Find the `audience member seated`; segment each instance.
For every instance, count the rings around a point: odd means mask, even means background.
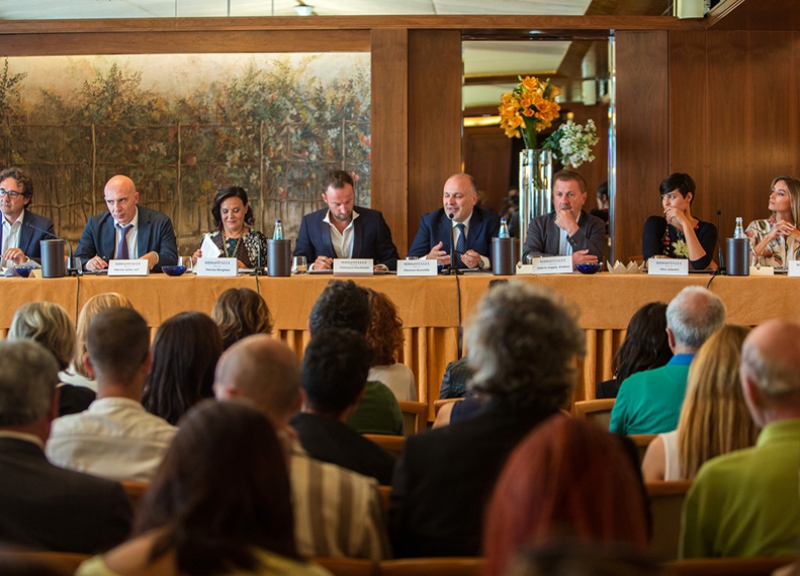
[[[311,557],[352,557],[380,561],[390,556],[384,516],[377,481],[338,466],[311,458],[302,447],[289,423],[302,404],[301,370],[296,354],[279,340],[263,335],[254,335],[233,346],[220,360],[214,387],[218,400],[243,399],[251,401],[268,419],[275,428],[288,456],[289,477],[292,491],[297,549],[301,555]]]
[[[797,554],[797,543],[800,538],[800,499],[798,495],[798,463],[800,459],[800,325],[778,319],[767,322],[751,331],[743,344],[740,374],[744,396],[752,418],[762,430],[754,447],[733,452],[710,460],[701,467],[684,503],[681,542],[681,558],[712,557],[787,556]]]
[[[482,516],[495,482],[508,456],[521,439],[538,424],[558,411],[569,398],[577,378],[576,359],[585,354],[584,334],[576,323],[574,312],[568,309],[556,295],[539,287],[521,283],[511,283],[493,290],[483,297],[466,335],[469,362],[477,369],[471,384],[473,389],[492,397],[489,406],[476,416],[440,429],[425,432],[407,437],[393,480],[389,524],[394,553],[396,557],[479,556],[481,549]]]
[[[468,394],[468,386],[473,375],[473,371],[468,362],[466,355],[461,358],[448,363],[444,373],[440,389],[439,399],[462,398]]]
[[[693,480],[702,464],[712,458],[755,445],[759,430],[748,413],[739,379],[740,349],[750,329],[741,326],[729,325],[714,333],[699,350],[689,370],[686,394],[681,411],[677,430],[657,436],[649,445],[642,464],[642,472],[647,482],[658,481]]]
[[[200,312],[182,312],[168,319],[157,330],[152,346],[152,366],[144,386],[142,404],[149,413],[162,418],[173,425],[193,406],[202,400],[214,397],[213,386],[216,364],[223,351],[222,340],[217,326],[209,316]]]
[[[602,382],[597,385],[596,397],[600,399],[605,398],[616,398],[621,384],[630,376],[636,373],[662,367],[673,357],[666,331],[667,326],[666,315],[667,305],[661,302],[653,302],[645,305],[634,313],[627,327],[625,339],[613,358],[612,367],[615,376],[610,380]]]
[[[666,311],[669,345],[674,355],[665,366],[640,372],[629,377],[620,389],[611,414],[610,431],[625,435],[666,433],[675,430],[685,394],[689,367],[696,352],[708,338],[725,324],[726,310],[720,298],[708,290],[698,286],[685,287],[670,303]]]
[[[769,219],[751,221],[745,231],[751,246],[751,258],[756,264],[778,268],[786,268],[790,260],[800,260],[800,231],[796,228],[800,217],[800,180],[789,176],[781,176],[772,181],[768,207],[772,213]]]
[[[367,476],[375,477],[381,485],[388,485],[391,481],[395,458],[376,444],[362,436],[345,423],[365,393],[365,384],[373,351],[364,337],[352,330],[332,328],[316,332],[305,350],[302,367],[302,385],[306,396],[302,411],[290,421],[296,430],[303,448],[314,458],[341,466]]]
[[[484,542],[487,576],[503,576],[515,554],[524,549],[560,539],[608,545],[626,545],[644,552],[649,547],[645,497],[637,466],[623,447],[620,438],[609,433],[590,421],[556,415],[534,429],[512,453],[498,480],[486,512]]]
[[[691,205],[696,193],[695,183],[688,174],[673,173],[660,184],[660,193],[664,216],[651,216],[645,223],[643,231],[642,248],[643,257],[646,263],[651,257],[688,258],[691,269],[700,270],[708,268],[712,261],[717,242],[718,233],[715,225],[696,219],[691,212]]]
[[[409,367],[396,361],[402,349],[404,340],[403,325],[397,314],[397,309],[393,302],[386,295],[367,288],[370,296],[371,324],[368,330],[367,337],[374,351],[373,361],[368,376],[368,381],[378,381],[387,386],[393,393],[398,401],[417,401],[417,393],[414,375]]]
[[[110,308],[98,313],[90,324],[86,340],[88,353],[85,359],[86,367],[98,382],[97,398],[85,412],[55,419],[46,449],[47,457],[55,464],[63,467],[86,472],[109,479],[150,482],[177,429],[161,418],[147,413],[141,403],[142,388],[151,366],[151,357],[149,349],[149,330],[145,321],[135,310],[123,308]]]
[[[126,494],[119,484],[84,474],[60,468],[47,461],[44,452],[44,444],[47,440],[51,422],[56,416],[58,408],[58,366],[51,354],[43,346],[31,341],[0,341],[0,479],[0,541],[40,549],[88,554],[104,551],[124,540],[130,532],[132,513]]]
[[[265,417],[253,407],[241,403],[205,401],[189,411],[182,421],[178,432],[141,504],[132,539],[105,554],[83,562],[75,576],[92,576],[190,574],[194,576],[233,574],[240,576],[321,576],[330,574],[320,567],[305,563],[296,550],[289,481],[282,448],[273,429]]]
[[[8,335],[8,340],[23,339],[30,339],[42,344],[55,357],[61,371],[67,368],[75,349],[75,328],[66,310],[58,304],[47,302],[33,302],[22,305],[15,313]],[[59,382],[59,416],[81,412],[86,409],[95,400],[95,392],[87,387],[70,385]]]
[[[228,348],[233,344],[246,337],[255,334],[271,334],[273,330],[273,321],[265,300],[255,291],[249,288],[243,287],[241,288],[230,288],[224,291],[217,299],[212,310],[211,318],[217,323],[222,337],[224,350]]]
[[[332,280],[325,288],[312,309],[309,319],[309,330],[312,337],[320,330],[328,328],[338,328],[351,329],[366,337],[371,323],[369,296],[367,290],[351,281]],[[355,411],[347,420],[348,425],[362,434],[403,435],[403,416],[396,398],[390,389],[381,382],[368,380],[365,391]]]
[[[76,343],[74,355],[69,368],[61,372],[59,376],[62,382],[90,388],[96,392],[97,388],[96,383],[85,367],[83,359],[87,352],[86,345],[86,335],[89,325],[96,314],[105,309],[115,307],[134,308],[126,296],[116,293],[104,293],[93,296],[84,305],[78,317],[76,332]]]

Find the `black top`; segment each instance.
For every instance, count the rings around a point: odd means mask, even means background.
[[[333,418],[307,413],[299,413],[292,419],[291,424],[298,434],[301,445],[313,458],[340,466],[364,475],[376,478],[381,485],[390,485],[395,462],[393,456],[373,442],[365,438],[347,425]]]
[[[596,399],[603,399],[616,398],[620,387],[615,377],[612,379],[598,383],[596,390]]]
[[[440,390],[440,399],[459,398],[467,396],[467,391],[468,384],[473,375],[473,370],[468,366],[466,356],[448,363],[444,374]]]
[[[654,256],[660,255],[672,258],[687,258],[685,236],[673,226],[667,223],[666,218],[659,216],[650,216],[646,222],[643,229],[642,248],[643,257],[645,261]],[[710,223],[702,221],[698,221],[695,232],[700,243],[706,252],[705,256],[697,260],[690,260],[691,268],[698,270],[706,269],[712,261],[717,242],[718,234],[716,227]]]
[[[95,399],[96,395],[94,391],[84,386],[75,386],[68,384],[63,384],[58,387],[59,391],[59,416],[62,416],[79,413],[86,410]]]

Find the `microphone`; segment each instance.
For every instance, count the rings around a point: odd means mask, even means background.
[[[452,223],[454,219],[454,213],[449,213],[448,217],[450,221],[450,266],[449,271],[451,275],[453,274],[458,275],[459,271],[456,258],[456,253],[455,238],[454,227]]]
[[[721,219],[722,212],[719,208],[716,212],[718,223],[717,227],[718,231],[718,257],[719,261],[718,274],[726,274],[726,269],[724,263],[722,244],[721,239],[722,239],[721,224],[720,217]]]
[[[257,253],[257,259],[256,266],[251,274],[254,276],[265,275],[265,271],[262,265],[262,253],[260,241],[256,243]]]
[[[72,244],[67,240],[51,232],[42,228],[36,226],[28,222],[24,222],[26,226],[45,234],[57,240],[61,240],[67,244],[69,251],[69,264],[67,267],[67,275],[71,275],[71,271],[75,270],[73,258],[74,258]]]

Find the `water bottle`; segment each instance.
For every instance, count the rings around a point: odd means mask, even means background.
[[[275,222],[275,224],[273,236],[273,240],[284,240],[284,235],[281,220],[277,219]]]
[[[500,223],[500,227],[498,235],[498,238],[510,238],[508,226],[505,218],[501,218]]]
[[[745,238],[745,235],[743,229],[742,217],[737,217],[735,221],[734,239],[741,239]]]

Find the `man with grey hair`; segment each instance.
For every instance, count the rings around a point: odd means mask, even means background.
[[[45,458],[44,445],[49,435],[51,422],[58,414],[58,366],[52,355],[38,343],[26,340],[0,342],[0,438],[0,540],[32,548],[89,554],[100,553],[120,543],[127,537],[131,527],[132,511],[124,491],[119,484],[54,466]]]
[[[696,352],[711,335],[725,325],[726,315],[725,306],[719,298],[707,289],[697,286],[689,286],[680,291],[670,303],[666,311],[668,340],[673,356],[665,366],[636,373],[627,378],[620,388],[611,414],[610,431],[624,435],[639,434],[654,434],[670,432],[676,429],[681,407],[684,399],[689,368]]]
[[[568,401],[577,378],[576,359],[585,355],[585,340],[572,311],[553,293],[536,286],[513,282],[494,289],[485,295],[467,332],[468,360],[476,371],[470,386],[490,398],[487,408],[472,418],[438,429],[408,437],[393,477],[389,526],[396,557],[452,556],[480,556],[483,511],[501,469],[511,451],[532,428],[555,413]]]
[[[740,377],[744,397],[753,420],[762,430],[754,447],[733,452],[710,460],[701,467],[684,504],[681,541],[681,557],[759,557],[795,556],[800,535],[800,500],[798,496],[798,463],[800,459],[800,324],[776,319],[767,322],[751,331],[744,342],[740,365]]]
[[[217,367],[214,388],[218,400],[246,399],[253,403],[270,421],[282,440],[287,451],[295,521],[295,534],[298,551],[302,556],[366,558],[377,562],[388,558],[390,553],[377,481],[338,466],[311,458],[300,445],[289,423],[304,401],[298,358],[290,348],[280,341],[265,335],[253,335],[235,344],[221,357]]]

